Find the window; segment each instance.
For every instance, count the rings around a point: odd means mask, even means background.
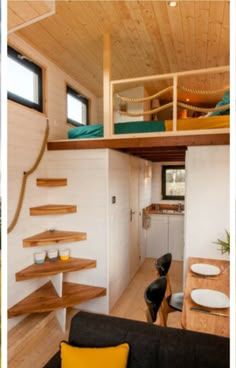
[[[177,166],[171,165],[173,166],[163,166],[162,169],[162,195],[163,199],[170,199],[183,200],[185,195],[185,166]]]
[[[41,112],[43,111],[42,100],[42,69],[37,65],[32,62],[25,56],[9,46],[8,47],[8,77],[7,81],[8,99],[12,100],[26,106]]]
[[[68,86],[67,87],[67,122],[76,126],[83,125],[87,125],[88,123],[88,99],[80,94],[80,93],[75,91],[75,90]]]

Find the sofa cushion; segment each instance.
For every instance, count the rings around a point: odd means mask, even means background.
[[[66,342],[62,341],[60,345],[61,357],[61,368],[73,368],[78,367],[95,368],[126,368],[129,350],[129,346],[126,342],[117,346],[106,347],[104,348],[75,347],[71,345]]]

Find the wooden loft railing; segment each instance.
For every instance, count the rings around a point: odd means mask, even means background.
[[[138,138],[154,137],[177,136],[208,135],[207,134],[229,134],[229,128],[208,129],[188,130],[183,131],[177,130],[177,108],[178,100],[177,102],[178,79],[181,77],[190,77],[202,74],[222,73],[229,72],[229,66],[214,67],[210,68],[179,72],[160,75],[154,75],[143,77],[133,78],[118,80],[111,80],[111,43],[109,34],[105,34],[104,38],[103,61],[104,59],[103,70],[103,86],[104,94],[103,107],[104,115],[103,119],[104,123],[104,139]],[[119,134],[118,136],[113,133],[114,131],[114,91],[115,87],[127,84],[131,85],[134,84],[157,80],[166,80],[164,79],[173,80],[173,127],[172,131],[164,132],[147,133],[127,134]]]

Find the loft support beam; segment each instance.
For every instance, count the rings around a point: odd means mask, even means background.
[[[112,134],[112,127],[111,106],[110,82],[111,80],[111,43],[110,34],[106,33],[105,33],[103,37],[103,114],[104,134],[104,138],[110,138]]]

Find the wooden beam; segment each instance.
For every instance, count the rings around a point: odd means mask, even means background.
[[[229,133],[221,134],[216,134],[212,133],[214,134],[200,135],[169,136],[162,137],[138,138],[107,139],[99,139],[77,140],[72,140],[54,141],[48,142],[47,146],[48,150],[63,150],[86,149],[103,149],[105,148],[114,149],[146,147],[185,146],[210,145],[229,145]]]
[[[106,33],[103,38],[103,111],[104,133],[104,137],[107,138],[111,137],[112,131],[111,122],[112,124],[112,119],[110,111],[111,101],[110,91],[111,71],[111,45],[110,34]]]

